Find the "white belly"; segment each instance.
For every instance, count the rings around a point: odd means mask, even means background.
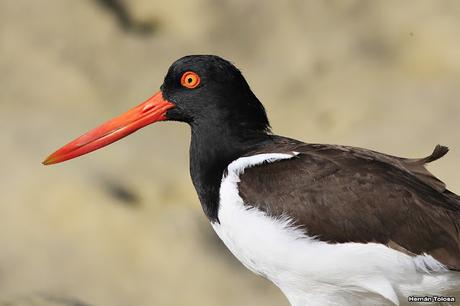
[[[212,226],[218,235],[234,255],[250,270],[269,279],[281,289],[293,305],[342,305],[399,304],[407,300],[406,295],[441,293],[447,281],[452,284],[452,273],[428,274],[423,271],[427,267],[438,272],[446,272],[442,265],[430,256],[411,257],[380,244],[372,243],[352,243],[330,244],[305,235],[304,231],[292,227],[289,218],[276,219],[255,208],[248,208],[238,194],[237,186],[239,175],[245,168],[259,164],[293,157],[297,153],[289,154],[272,153],[240,158],[228,165],[228,174],[222,180],[218,215],[220,223],[214,222]]]

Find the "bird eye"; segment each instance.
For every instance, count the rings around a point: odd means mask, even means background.
[[[187,88],[192,89],[196,87],[200,84],[200,78],[198,74],[194,72],[190,71],[188,71],[184,73],[181,78],[181,85]]]

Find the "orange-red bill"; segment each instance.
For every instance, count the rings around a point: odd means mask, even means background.
[[[168,109],[174,107],[174,104],[164,99],[160,90],[149,99],[123,114],[108,121],[96,128],[75,139],[47,157],[43,162],[44,166],[65,161],[88,153],[108,145],[124,137],[149,124],[167,119],[165,115]]]

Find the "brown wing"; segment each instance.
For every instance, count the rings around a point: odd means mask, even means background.
[[[447,152],[447,148],[438,146],[430,157],[423,159],[406,159],[395,157],[364,149],[339,146],[306,144],[285,140],[284,142],[249,154],[296,151],[300,153],[297,157],[248,168],[240,177],[239,192],[245,203],[261,209],[270,215],[279,216],[286,215],[292,217],[295,224],[304,228],[308,234],[317,236],[321,240],[333,242],[379,242],[404,251],[410,254],[429,254],[450,268],[460,270],[460,197],[445,189],[444,184],[429,173],[423,164],[441,157]]]

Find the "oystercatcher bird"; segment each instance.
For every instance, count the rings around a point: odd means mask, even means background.
[[[265,110],[238,69],[229,62],[217,56],[207,55],[185,56],[172,64],[159,91],[143,103],[81,136],[50,155],[43,163],[47,165],[64,161],[103,147],[153,122],[166,120],[185,122],[191,126],[190,173],[204,212],[218,235],[234,255],[250,270],[269,279],[281,289],[292,305],[352,305],[399,304],[414,296],[447,294],[460,287],[460,197],[446,189],[445,185],[425,168],[425,164],[436,160],[447,154],[448,148],[438,145],[429,157],[414,159],[397,157],[361,148],[337,145],[311,144],[272,134]]]

